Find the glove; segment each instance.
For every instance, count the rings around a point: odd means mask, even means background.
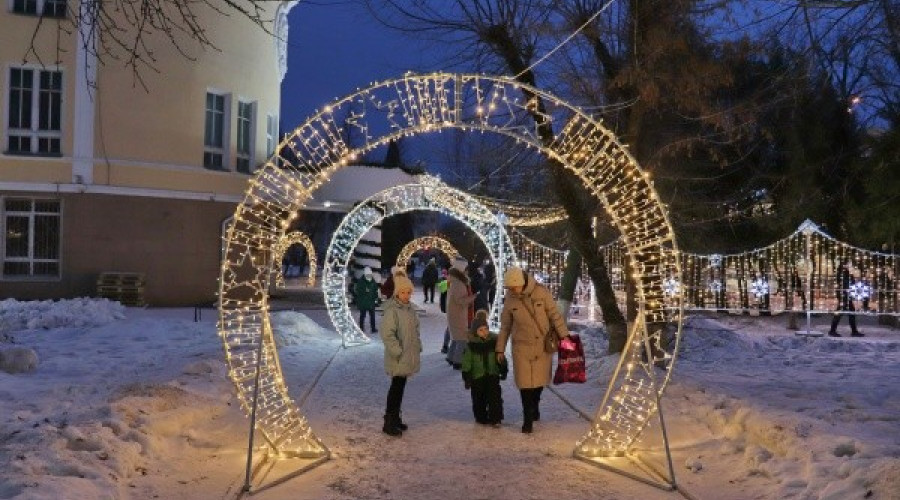
[[[568,336],[561,340],[559,345],[560,349],[569,350],[574,350],[576,347],[574,342],[568,337]]]
[[[499,365],[499,376],[500,380],[506,380],[508,373],[509,369],[508,368],[508,364],[504,359]]]

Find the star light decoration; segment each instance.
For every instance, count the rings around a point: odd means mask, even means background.
[[[870,298],[871,294],[871,288],[866,282],[860,281],[856,281],[851,284],[848,291],[849,295],[853,300],[860,301]]]
[[[672,297],[679,295],[681,291],[681,285],[679,281],[673,278],[669,278],[664,281],[663,287],[664,291],[667,296]]]
[[[411,241],[404,246],[399,253],[396,262],[396,266],[405,267],[412,255],[420,250],[433,249],[441,252],[451,260],[460,254],[452,244],[444,238],[436,236],[424,236]]]
[[[499,270],[506,269],[508,261],[515,261],[516,255],[505,230],[487,209],[465,193],[447,186],[434,177],[424,175],[418,177],[418,182],[391,187],[373,195],[361,202],[345,216],[333,235],[324,260],[323,285],[326,306],[330,317],[338,332],[342,335],[344,346],[353,346],[368,343],[369,339],[360,328],[349,306],[347,290],[348,275],[347,266],[349,259],[361,238],[384,218],[413,211],[435,211],[454,218],[464,224],[481,239]],[[504,292],[502,284],[498,282],[496,292],[498,296],[489,313],[489,326],[495,330],[499,329],[499,309]]]
[[[749,286],[750,292],[758,299],[762,298],[769,294],[769,282],[762,278],[757,278],[752,281]]]
[[[317,268],[317,263],[315,249],[311,240],[303,233],[299,231],[294,231],[284,235],[275,246],[273,249],[272,266],[275,273],[276,287],[283,288],[286,286],[282,270],[282,261],[288,249],[295,244],[300,244],[305,248],[309,263],[309,271],[307,279],[307,286],[311,287],[315,285]]]
[[[372,84],[323,108],[285,137],[270,160],[255,173],[227,229],[219,286],[219,331],[230,376],[235,385],[239,402],[247,412],[258,402],[255,425],[272,450],[280,455],[322,457],[328,454],[289,395],[280,368],[269,319],[268,290],[271,277],[269,253],[317,188],[328,182],[334,172],[368,152],[403,137],[449,129],[506,135],[523,147],[536,150],[571,172],[602,205],[619,232],[630,260],[640,310],[629,336],[619,369],[611,379],[590,430],[576,445],[575,456],[593,457],[623,454],[632,447],[657,411],[657,402],[669,381],[680,344],[682,317],[679,298],[671,317],[662,286],[665,277],[682,275],[672,225],[649,177],[615,136],[591,115],[546,92],[505,77],[468,74],[435,73],[419,75],[410,73],[398,78]],[[674,340],[666,353],[647,349],[662,344],[663,325],[670,316],[676,323]],[[348,130],[357,141],[352,145],[344,141]],[[254,398],[257,365],[259,369],[258,398]]]

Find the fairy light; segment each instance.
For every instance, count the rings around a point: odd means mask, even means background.
[[[411,257],[419,250],[427,250],[432,249],[441,252],[451,260],[456,256],[460,255],[458,251],[450,242],[443,238],[438,236],[424,236],[415,239],[406,244],[399,253],[396,262],[396,266],[405,267]]]
[[[286,286],[281,264],[284,256],[290,247],[296,244],[300,244],[305,248],[309,263],[309,271],[307,281],[307,286],[311,287],[315,285],[316,278],[317,264],[315,249],[311,239],[299,230],[286,234],[280,239],[273,249],[272,267],[275,273],[276,287],[283,288]]]
[[[506,231],[487,208],[465,193],[448,186],[435,177],[422,175],[417,177],[417,182],[395,186],[377,193],[362,201],[345,216],[335,231],[324,258],[323,285],[326,306],[331,320],[342,337],[344,346],[354,346],[368,343],[369,339],[354,320],[347,296],[347,266],[349,259],[360,240],[370,229],[386,218],[407,212],[421,210],[435,211],[456,219],[463,223],[481,239],[500,272],[508,266],[507,261],[515,261],[516,255]],[[499,328],[499,309],[504,291],[501,283],[497,282],[497,299],[489,313],[489,324],[494,330]]]
[[[656,410],[656,399],[668,384],[681,336],[681,316],[678,312],[682,296],[666,297],[661,286],[667,277],[681,277],[681,263],[667,211],[654,191],[652,181],[613,134],[590,115],[548,93],[504,77],[467,74],[411,74],[378,83],[327,104],[281,141],[274,156],[255,173],[226,231],[219,285],[219,333],[240,404],[247,411],[252,397],[256,347],[262,344],[257,427],[277,456],[323,456],[327,453],[290,397],[281,372],[269,322],[268,295],[271,273],[270,251],[285,234],[289,221],[306,205],[313,191],[327,182],[332,174],[355,159],[398,138],[450,129],[501,134],[556,161],[569,170],[602,205],[622,237],[623,250],[629,257],[642,310],[630,331],[626,366],[613,377],[589,433],[577,443],[576,454],[590,456],[617,454],[631,446]],[[670,319],[678,325],[672,354],[640,355],[645,345],[662,345],[660,324]],[[384,215],[404,203],[402,199],[384,199],[376,206],[360,207],[353,219],[359,226]],[[347,262],[325,259],[323,283],[345,291],[341,269]],[[438,210],[445,201],[461,199],[443,190],[425,200]],[[355,242],[342,236],[333,240],[338,255],[349,255]],[[546,144],[537,124],[548,123],[557,134]],[[488,226],[481,233],[500,232],[499,224],[477,221]],[[475,213],[473,199],[456,206]],[[653,378],[654,365],[665,366],[665,375]],[[347,130],[360,142],[352,145],[344,142]],[[515,260],[512,248],[502,250]]]

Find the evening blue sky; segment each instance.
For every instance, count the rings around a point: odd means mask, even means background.
[[[339,97],[345,96],[376,81],[398,76],[409,70],[424,72],[429,69],[424,65],[427,58],[420,50],[421,46],[375,21],[365,7],[354,2],[313,2],[301,0],[289,13],[288,71],[282,83],[282,100],[281,123],[282,133],[292,130],[325,104]]]

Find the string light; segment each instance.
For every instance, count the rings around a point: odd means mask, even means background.
[[[311,239],[299,230],[286,234],[281,238],[272,250],[272,266],[275,273],[276,287],[283,288],[286,286],[281,264],[284,257],[289,248],[295,244],[300,244],[305,248],[309,263],[309,271],[307,281],[307,286],[311,287],[315,285],[317,268],[317,263],[315,249]]]
[[[612,378],[589,433],[577,443],[575,453],[584,456],[619,454],[630,448],[656,410],[656,402],[669,381],[681,338],[680,296],[665,297],[662,286],[666,277],[681,277],[681,264],[668,214],[652,187],[652,181],[610,131],[586,113],[548,93],[506,77],[465,74],[434,73],[419,75],[412,74],[378,83],[329,104],[298,127],[279,144],[276,155],[255,173],[227,229],[219,285],[219,330],[229,371],[243,409],[248,410],[253,393],[257,346],[262,345],[257,427],[271,448],[281,456],[323,456],[327,453],[290,397],[284,382],[269,322],[268,293],[271,276],[270,252],[315,190],[327,182],[332,174],[358,157],[399,138],[449,129],[505,135],[523,147],[535,149],[570,170],[603,206],[622,237],[623,251],[628,254],[641,308],[622,358],[625,367]],[[674,320],[676,332],[671,352],[662,352],[664,322]],[[323,283],[338,285],[340,262],[326,262]],[[389,212],[366,206],[357,211],[359,219],[373,220]],[[340,255],[348,255],[354,242],[340,238]],[[545,124],[557,133],[548,143],[542,133]],[[425,199],[439,207],[441,197],[454,199],[449,193]],[[655,366],[665,367],[665,376],[654,378]],[[346,144],[347,131],[362,144]],[[397,203],[386,199],[379,207],[391,208]],[[472,212],[472,201],[467,201],[466,211]]]
[[[460,255],[456,248],[448,241],[442,237],[434,236],[424,236],[415,239],[406,244],[399,253],[396,262],[396,266],[405,267],[411,257],[419,250],[427,250],[432,249],[441,252],[451,260],[455,257]]]

